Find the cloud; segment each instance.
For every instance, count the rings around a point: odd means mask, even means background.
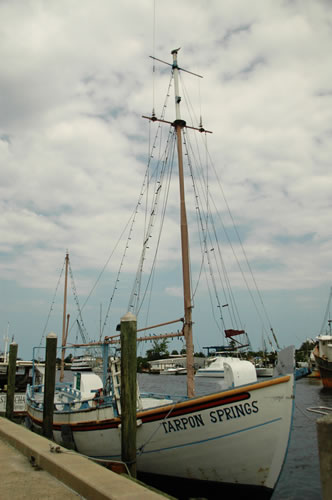
[[[232,227],[235,223],[259,286],[271,298],[278,320],[287,331],[292,329],[279,313],[284,296],[302,319],[310,312],[310,321],[302,320],[303,336],[312,336],[314,318],[320,315],[319,301],[324,295],[331,279],[331,176],[330,172],[332,71],[330,61],[332,9],[329,2],[247,2],[239,0],[231,3],[209,2],[209,9],[199,1],[170,2],[130,1],[123,5],[100,0],[97,6],[87,1],[27,2],[2,2],[0,8],[2,22],[0,52],[4,64],[0,76],[0,250],[1,290],[5,298],[2,305],[2,318],[9,316],[14,329],[36,331],[58,279],[65,252],[69,249],[79,289],[84,297],[89,293],[106,261],[112,254],[100,294],[94,293],[95,306],[91,306],[91,324],[97,321],[100,302],[106,307],[112,288],[110,284],[121,262],[130,225],[118,241],[135,208],[141,187],[153,135],[156,128],[140,116],[161,113],[170,76],[168,67],[147,58],[153,55],[171,64],[171,50],[180,46],[179,66],[205,76],[202,80],[185,73],[181,74],[182,114],[187,123],[197,127],[202,116],[204,128],[214,131],[208,138],[211,158],[227,201],[226,206],[216,180],[208,186],[217,204],[210,208],[215,214],[218,208],[241,265],[246,267],[246,259]],[[179,254],[177,180],[164,223],[165,233],[156,267],[161,273],[160,289],[165,289],[170,300],[181,290],[176,264]],[[222,251],[233,285],[240,290],[242,277],[219,220],[217,229],[223,239]],[[126,259],[126,277],[121,288],[124,294],[136,270],[140,241],[132,235]],[[195,243],[191,249],[194,279],[198,277],[201,261],[197,226],[191,234]],[[174,120],[174,100],[172,87],[165,111],[167,120]],[[195,204],[188,203],[188,218],[196,216]],[[15,315],[20,318],[20,310],[25,312],[24,319],[15,325]],[[152,238],[148,256],[153,257],[155,243]],[[144,224],[137,219],[137,234]],[[197,303],[194,312],[201,316]]]

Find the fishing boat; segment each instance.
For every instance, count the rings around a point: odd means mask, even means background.
[[[179,320],[182,324],[182,329],[171,336],[183,336],[186,344],[187,396],[182,396],[143,394],[137,391],[137,429],[136,440],[138,477],[149,484],[155,484],[160,489],[174,488],[177,498],[187,498],[193,495],[208,498],[220,497],[224,488],[234,489],[238,492],[244,488],[247,495],[250,491],[257,498],[270,498],[278,480],[286,455],[291,429],[294,398],[294,348],[290,347],[280,352],[275,377],[265,381],[250,380],[241,363],[229,363],[227,378],[229,385],[227,389],[203,396],[195,396],[192,303],[191,282],[182,154],[183,133],[189,126],[181,119],[180,108],[178,50],[172,51],[172,77],[174,81],[176,120],[168,123],[163,117],[158,120],[154,114],[149,118],[150,123],[168,124],[177,145],[178,170],[180,187],[181,239],[184,315]],[[109,336],[99,343],[104,361],[103,377],[99,377],[94,373],[76,373],[73,384],[58,384],[54,401],[53,428],[54,439],[57,443],[68,446],[87,456],[107,460],[121,460],[121,413],[120,360],[109,353],[110,347],[115,340]],[[31,427],[40,431],[43,423],[43,385],[32,385],[27,388],[27,410]],[[204,134],[204,129],[200,126],[198,130]]]
[[[327,305],[323,322],[321,329],[320,334],[316,339],[317,340],[317,344],[313,350],[313,355],[315,360],[315,364],[316,368],[318,368],[322,382],[324,387],[331,389],[332,387],[332,329],[331,327],[332,321],[329,316],[330,314],[330,306],[332,298],[332,287],[331,287]],[[327,329],[325,332],[326,326],[327,323]]]
[[[327,388],[332,389],[332,336],[330,333],[325,335],[320,335],[317,337],[318,345],[314,348],[313,352],[315,360],[316,365],[319,370],[320,376],[324,387]],[[331,321],[329,321],[329,328],[331,324]]]

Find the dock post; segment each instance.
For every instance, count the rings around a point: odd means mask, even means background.
[[[121,451],[122,461],[126,463],[128,467],[131,476],[136,478],[136,429],[137,381],[137,353],[136,355],[137,347],[137,325],[136,316],[129,312],[121,318]]]
[[[8,373],[7,391],[6,406],[6,411],[5,415],[8,420],[13,420],[14,408],[14,401],[16,378],[16,365],[18,345],[14,342],[10,344],[9,354]]]
[[[54,399],[55,387],[56,365],[57,337],[53,332],[46,336],[46,348],[45,371],[44,393],[43,408],[43,435],[49,439],[53,439],[53,434],[52,430],[53,424]]]
[[[320,473],[322,492],[322,496],[323,500],[328,500],[331,498],[332,484],[332,415],[327,415],[317,420],[317,431],[319,454],[320,469]]]

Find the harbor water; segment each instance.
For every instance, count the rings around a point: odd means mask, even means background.
[[[332,408],[332,392],[322,388],[321,380],[305,377],[296,382],[295,400],[292,433],[287,456],[277,487],[272,496],[272,500],[318,500],[322,499],[321,490],[318,452],[316,422],[322,415],[310,412],[308,408],[323,406]],[[182,375],[163,375],[139,374],[138,379],[141,392],[151,392],[182,395],[186,394],[186,377]],[[196,390],[197,395],[209,394],[224,388],[224,379],[210,378],[195,378]]]

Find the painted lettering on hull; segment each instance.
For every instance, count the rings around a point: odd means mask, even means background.
[[[257,404],[257,400],[250,403],[248,402],[241,404],[235,405],[216,410],[210,412],[210,421],[213,423],[221,422],[229,420],[248,416],[259,411]]]
[[[214,410],[209,413],[210,423],[220,423],[228,420],[246,417],[259,411],[257,401],[248,402],[234,405],[227,407],[219,408],[218,410]],[[184,431],[204,426],[205,424],[202,414],[193,415],[171,419],[165,419],[162,423],[165,433]]]
[[[199,413],[198,415],[192,415],[187,417],[183,417],[170,420],[163,421],[162,424],[166,433],[170,432],[187,430],[189,428],[193,429],[194,428],[200,427],[205,425],[202,417]]]

